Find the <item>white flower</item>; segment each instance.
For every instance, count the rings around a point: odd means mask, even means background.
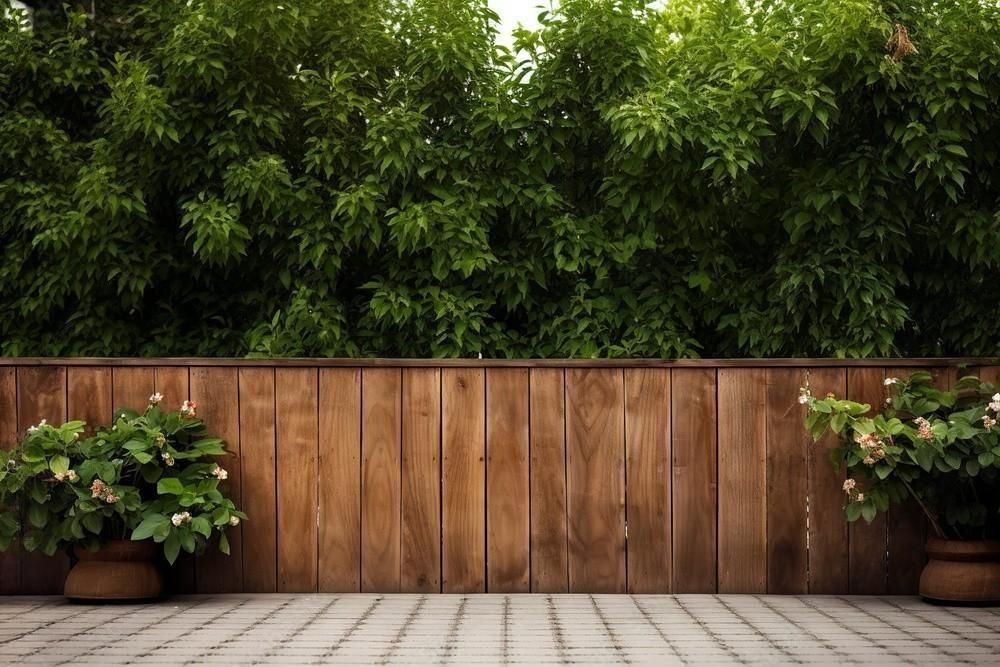
[[[865,497],[863,493],[858,493],[856,499],[859,502],[863,501]]]
[[[196,413],[197,404],[194,402],[189,400],[185,400],[181,405],[180,412],[183,416],[194,417]]]
[[[226,480],[228,477],[228,472],[221,467],[217,466],[212,472],[212,473],[217,479],[222,480]]]
[[[891,405],[892,403],[892,399],[891,397],[887,397],[885,400],[885,404],[887,405]]]
[[[174,457],[168,452],[162,452],[161,457],[168,466],[173,466],[175,462]]]
[[[163,399],[163,395],[157,391],[149,397],[149,405],[156,405],[160,403]]]
[[[236,516],[232,516],[229,521],[229,525],[234,527],[239,525],[240,523],[240,519]]]
[[[844,482],[842,487],[844,491],[850,493],[856,486],[856,480],[849,478]]]
[[[899,379],[895,377],[889,377],[884,380],[884,385],[886,386],[890,386],[898,383]]]
[[[186,512],[176,513],[171,517],[171,521],[174,526],[179,526],[183,524],[191,521],[191,517],[190,513],[185,511]]]

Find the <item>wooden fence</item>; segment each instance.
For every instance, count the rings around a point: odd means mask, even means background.
[[[151,392],[160,391],[171,406],[191,397],[212,432],[228,441],[229,488],[251,518],[232,532],[232,557],[215,553],[182,561],[173,573],[176,590],[206,592],[717,592],[798,593],[912,593],[923,563],[923,520],[913,508],[898,509],[872,523],[848,525],[842,516],[842,476],[828,461],[829,440],[813,445],[803,429],[803,408],[796,400],[807,379],[815,394],[834,393],[877,405],[885,399],[884,378],[925,367],[945,382],[967,372],[997,377],[996,360],[909,360],[848,362],[824,360],[718,360],[665,362],[400,360],[0,359],[0,443],[9,447],[30,424],[74,418],[104,424],[117,406],[142,408]],[[12,552],[0,555],[0,593],[59,593],[67,558]]]

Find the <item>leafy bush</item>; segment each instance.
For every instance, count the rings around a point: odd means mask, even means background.
[[[959,539],[1000,538],[1000,394],[995,386],[972,376],[962,378],[951,391],[935,389],[930,373],[918,372],[906,379],[888,378],[891,394],[881,412],[872,413],[871,406],[829,396],[816,399],[805,389],[801,399],[810,409],[806,424],[816,440],[829,430],[841,435],[841,446],[831,452],[835,464],[846,467],[849,475],[844,484],[846,517],[852,522],[862,517],[869,522],[880,512],[911,497],[917,500],[938,536]]]
[[[5,19],[0,30],[0,350],[5,354],[546,356],[996,355],[1000,235],[998,152],[1000,141],[1000,8],[991,0],[821,0],[748,2],[673,0],[655,11],[641,0],[562,0],[535,31],[518,30],[512,48],[497,45],[497,19],[484,0],[281,0],[214,0],[82,3],[93,16],[44,0],[36,4],[34,31]],[[917,51],[900,48],[899,20]]]
[[[179,411],[167,412],[160,410],[158,394],[153,395],[143,415],[121,409],[113,425],[98,430],[94,436],[81,438],[86,424],[75,420],[56,427],[45,422],[29,428],[22,442],[11,451],[0,451],[0,550],[7,549],[20,532],[23,548],[51,555],[74,544],[93,551],[103,542],[114,539],[150,539],[162,544],[166,559],[173,564],[181,549],[189,553],[201,552],[216,531],[221,552],[230,553],[225,530],[247,517],[217,488],[228,472],[209,458],[225,454],[222,440],[204,437],[204,423],[195,416],[195,405],[186,401]]]

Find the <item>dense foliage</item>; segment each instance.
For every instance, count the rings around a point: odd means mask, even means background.
[[[21,443],[11,451],[0,451],[0,551],[7,549],[18,535],[25,550],[39,550],[48,555],[74,545],[93,550],[111,539],[151,539],[162,545],[167,561],[172,564],[182,550],[189,553],[202,552],[216,532],[220,550],[230,553],[225,530],[246,517],[219,488],[220,481],[228,478],[228,472],[210,459],[225,454],[223,441],[205,436],[205,424],[196,417],[194,404],[186,401],[179,411],[162,411],[158,404],[161,397],[156,393],[142,415],[129,410],[120,410],[113,424],[99,429],[93,436],[83,437],[85,424],[76,420],[58,426],[44,423],[30,427]]]
[[[519,30],[511,48],[497,45],[497,19],[483,0],[96,0],[68,10],[49,0],[35,3],[34,30],[7,19],[0,30],[0,345],[3,354],[408,355],[573,356],[996,355],[1000,263],[1000,6],[996,0],[674,0],[657,10],[638,0],[565,0],[533,31]]]
[[[821,398],[811,396],[806,387],[800,401],[809,405],[807,426],[817,441],[829,430],[840,435],[841,444],[831,452],[835,465],[846,467],[849,476],[844,483],[846,517],[852,522],[862,517],[869,522],[892,505],[913,498],[923,510],[938,537],[957,539],[1000,538],[1000,394],[995,386],[972,376],[963,378],[950,390],[935,389],[930,374],[922,371],[905,379],[887,378],[890,394],[886,404],[873,411],[871,406],[829,396]]]

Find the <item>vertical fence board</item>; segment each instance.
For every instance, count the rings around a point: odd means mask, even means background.
[[[887,519],[888,530],[887,539],[888,552],[887,557],[887,575],[886,592],[890,594],[912,594],[917,592],[920,573],[926,561],[924,550],[925,529],[923,513],[915,500],[909,499],[904,503],[890,507]],[[919,370],[931,372],[935,379],[934,385],[942,389],[949,388],[957,378],[957,369],[932,368],[926,369],[900,368],[889,368],[885,370],[886,377],[897,377],[904,378]]]
[[[767,592],[773,594],[805,594],[808,588],[807,517],[808,487],[807,453],[811,445],[811,439],[804,427],[806,408],[798,403],[800,388],[805,385],[806,373],[803,369],[767,369],[767,547]]]
[[[829,434],[818,442],[810,446],[808,459],[809,471],[809,594],[830,594],[839,593],[849,589],[849,569],[848,526],[843,512],[844,496],[842,488],[844,473],[833,468],[830,459],[830,450],[838,445],[838,436]],[[810,384],[814,395],[822,396],[831,392],[840,397],[846,395],[846,371],[840,368],[815,368],[810,370]]]
[[[178,410],[182,403],[190,397],[189,368],[184,366],[176,367],[168,366],[154,368],[154,391],[162,394],[161,408],[165,411],[173,411]],[[188,594],[196,592],[196,557],[192,554],[187,554],[182,551],[174,565],[168,572],[168,587],[171,592]],[[111,370],[107,368],[109,375]]]
[[[362,441],[361,592],[399,592],[400,584],[401,422],[401,373],[399,368],[365,368],[362,373]]]
[[[529,591],[530,561],[529,454],[529,375],[526,369],[490,368],[486,375],[487,459],[487,588],[489,592],[517,593]]]
[[[715,593],[717,586],[717,468],[716,369],[673,369],[671,373],[672,445],[672,485],[673,593]]]
[[[619,369],[569,369],[566,374],[567,410],[567,442],[569,554],[569,591],[608,592],[626,592],[624,516],[625,495],[624,464],[624,397],[623,372]]]
[[[220,490],[231,498],[238,508],[242,506],[241,459],[239,415],[238,375],[236,367],[197,367],[190,370],[190,397],[197,405],[196,414],[206,423],[207,435],[220,438],[225,441],[227,453],[215,459],[215,463],[227,471],[228,478],[220,483]],[[230,556],[218,551],[214,535],[205,553],[197,559],[197,571],[196,588],[199,593],[212,593],[243,590],[242,525],[226,527],[226,534],[230,544]]]
[[[849,592],[857,594],[878,595],[886,593],[887,559],[887,521],[885,513],[879,513],[870,524],[861,519],[850,524],[849,529],[850,547]],[[880,368],[847,368],[847,399],[857,402],[871,404],[873,414],[883,407],[885,395],[884,384],[885,372]]]
[[[87,425],[85,433],[90,436],[99,428],[108,424],[113,415],[112,396],[112,378],[110,369],[97,367],[69,367],[67,371],[67,415],[69,419],[86,421]]]
[[[16,369],[12,367],[0,368],[0,449],[8,451],[14,448],[19,440],[20,432],[17,419],[17,390]],[[20,549],[16,540],[5,552],[0,552],[0,595],[20,593]]]
[[[440,592],[441,553],[440,496],[441,400],[440,368],[408,368],[403,371],[402,464],[401,590],[408,593]]]
[[[563,369],[530,369],[529,382],[530,459],[531,561],[531,592],[568,592],[568,573],[566,503],[565,398]]]
[[[719,369],[718,374],[719,542],[719,564],[718,585],[720,593],[766,593],[767,561],[767,500],[765,491],[767,467],[766,370],[759,368]]]
[[[243,524],[243,591],[250,593],[271,593],[277,591],[277,559],[278,539],[277,534],[275,385],[275,371],[271,368],[239,368],[238,374],[240,447],[242,464],[241,478],[242,486],[242,508],[250,519]]]
[[[974,366],[965,370],[959,369],[958,376],[963,377],[967,375],[974,375],[978,377],[983,381],[996,385],[1000,382],[1000,366]]]
[[[625,369],[625,388],[626,486],[626,515],[628,524],[627,547],[627,588],[629,593],[668,593],[672,590],[671,573],[670,453],[670,371],[666,369]]]
[[[17,369],[17,431],[23,434],[27,428],[45,419],[51,424],[58,425],[66,421],[66,370],[62,367],[51,366],[47,367],[23,367]],[[69,566],[68,559],[63,552],[48,557],[38,552],[30,553],[22,552],[20,558],[20,593],[32,595],[59,594],[62,590],[65,577]]]
[[[112,371],[112,380],[113,390],[112,397],[113,409],[128,408],[141,413],[147,408],[149,396],[155,392],[155,370],[151,367],[114,367]]]
[[[275,368],[277,486],[277,519],[278,531],[277,554],[277,588],[279,592],[315,592],[318,587],[318,529],[317,525],[318,433],[318,374],[316,368]]]
[[[361,370],[357,368],[325,368],[319,370],[319,520],[318,588],[320,592],[361,592],[361,423]]]
[[[466,368],[442,369],[442,588],[445,593],[485,592],[485,374],[483,369]]]

